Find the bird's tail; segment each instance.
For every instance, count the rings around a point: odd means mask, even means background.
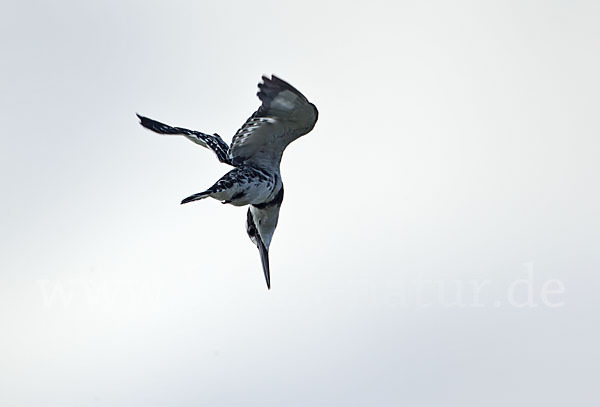
[[[194,201],[200,200],[210,196],[210,195],[214,192],[209,189],[209,190],[192,195],[186,198],[181,201],[181,204],[185,204]]]

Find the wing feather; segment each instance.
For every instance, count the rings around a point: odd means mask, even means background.
[[[136,114],[140,120],[140,124],[144,127],[152,131],[160,134],[175,135],[182,135],[195,143],[213,151],[221,162],[232,165],[228,153],[229,147],[218,134],[211,135],[200,132],[179,127],[173,127],[149,118]]]
[[[258,85],[259,89],[257,95],[262,103],[258,110],[254,113],[234,135],[229,152],[229,157],[234,164],[249,163],[268,165],[279,165],[283,151],[291,142],[312,130],[318,118],[318,112],[315,106],[307,100],[305,96],[288,83],[273,75],[270,79],[264,75],[262,78],[263,82]]]

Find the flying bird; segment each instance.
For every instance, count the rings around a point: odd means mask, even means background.
[[[194,194],[182,200],[183,204],[210,197],[235,206],[249,206],[246,219],[246,232],[258,249],[267,286],[270,290],[269,248],[277,224],[284,193],[284,189],[280,172],[280,164],[283,152],[290,143],[313,130],[318,117],[318,111],[315,105],[309,102],[305,96],[284,80],[272,75],[272,78],[263,75],[257,95],[261,102],[259,108],[252,114],[235,134],[230,146],[216,133],[212,135],[179,127],[173,127],[137,114],[142,126],[156,133],[171,135],[182,135],[195,143],[213,151],[220,162],[235,167],[209,188],[204,191]]]

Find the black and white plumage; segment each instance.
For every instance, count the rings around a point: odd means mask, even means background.
[[[274,75],[270,78],[263,76],[257,94],[262,104],[234,135],[230,146],[217,134],[211,135],[178,127],[172,127],[151,119],[138,115],[141,125],[148,129],[161,134],[182,135],[194,142],[213,151],[221,162],[235,167],[205,191],[190,196],[182,200],[182,204],[210,197],[235,206],[249,205],[246,222],[246,232],[259,251],[264,274],[268,288],[270,289],[270,273],[268,251],[277,224],[284,191],[280,171],[280,163],[284,149],[293,141],[312,130],[318,118],[318,110],[305,96],[289,84]]]

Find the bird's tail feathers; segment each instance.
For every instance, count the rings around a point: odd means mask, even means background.
[[[190,196],[186,198],[181,201],[181,204],[185,204],[194,201],[200,200],[210,196],[211,195],[213,191],[209,190],[202,192]]]

